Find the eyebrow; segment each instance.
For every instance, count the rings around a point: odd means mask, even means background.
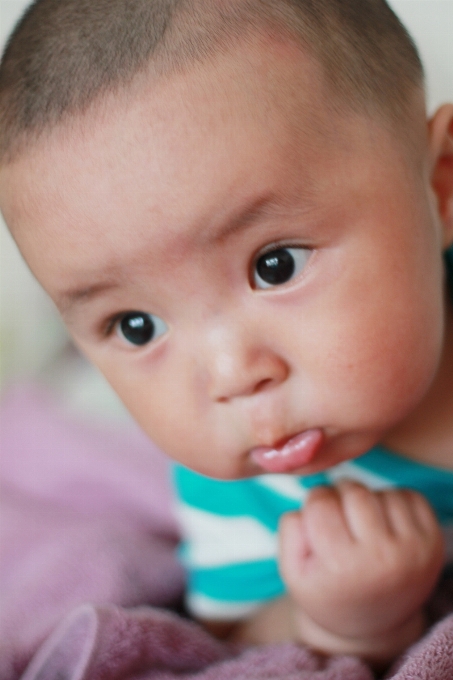
[[[256,223],[262,217],[274,215],[277,211],[277,203],[275,194],[267,194],[254,200],[234,214],[218,229],[212,233],[211,227],[207,236],[207,240],[213,242],[220,242],[225,240],[229,237],[250,227]]]
[[[113,290],[119,287],[118,281],[109,280],[105,280],[81,287],[66,290],[57,296],[57,306],[60,310],[63,316],[67,316],[70,312],[77,304],[89,302],[98,297],[100,297]]]
[[[274,215],[278,211],[276,195],[269,193],[252,201],[247,205],[231,215],[218,229],[213,231],[211,226],[202,231],[202,239],[212,243],[219,243],[240,232],[252,226],[262,217]],[[109,279],[66,290],[56,296],[56,303],[63,317],[69,316],[75,306],[87,303],[108,293],[120,287],[120,281]]]

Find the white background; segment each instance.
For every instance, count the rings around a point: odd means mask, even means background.
[[[65,333],[52,306],[28,272],[0,218],[0,357],[3,380],[13,377],[37,374],[65,341]],[[443,101],[453,101],[453,0],[390,0],[390,4],[408,28],[418,45],[427,72],[428,106],[431,112]],[[0,50],[4,45],[8,34],[28,3],[28,0],[0,0]]]

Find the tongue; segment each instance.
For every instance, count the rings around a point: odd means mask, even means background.
[[[287,441],[280,447],[273,448],[267,447],[257,447],[251,451],[251,456],[254,462],[260,466],[264,471],[274,473],[287,473],[292,472],[299,468],[304,466],[313,460],[322,444],[323,438],[323,432],[319,429],[310,429],[298,434]]]

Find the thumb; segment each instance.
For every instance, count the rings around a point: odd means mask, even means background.
[[[297,511],[284,514],[280,520],[279,531],[279,551],[280,557],[279,566],[281,575],[288,588],[290,589],[300,583],[301,572],[305,569],[307,561],[313,553],[304,519],[304,515],[302,511]]]

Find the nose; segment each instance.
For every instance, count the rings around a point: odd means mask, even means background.
[[[284,382],[288,375],[289,368],[287,363],[277,350],[271,347],[262,336],[256,336],[248,332],[218,327],[209,333],[204,360],[208,370],[209,390],[211,399],[218,402],[226,402],[239,397],[246,397],[276,386]]]

